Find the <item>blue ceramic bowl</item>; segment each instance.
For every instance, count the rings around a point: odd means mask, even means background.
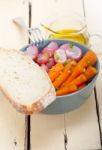
[[[94,88],[98,74],[91,80],[91,82],[87,84],[84,88],[78,91],[71,94],[66,95],[62,96],[57,96],[56,100],[52,103],[45,109],[41,112],[43,113],[50,114],[60,114],[71,111],[77,108],[83,104],[88,98],[91,94]],[[86,47],[76,42],[69,41],[69,40],[53,39],[48,39],[50,40],[45,40],[44,43],[39,45],[38,47],[40,51],[41,51],[43,47],[44,47],[49,44],[48,43],[52,41],[56,41],[59,45],[61,45],[65,43],[72,43],[78,47],[82,49],[82,53],[85,54],[89,49]],[[99,61],[97,61],[97,63],[95,65],[96,69],[97,67],[98,73],[99,71]],[[28,46],[27,46],[20,50],[25,51]]]

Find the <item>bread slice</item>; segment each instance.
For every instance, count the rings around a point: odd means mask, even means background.
[[[9,100],[13,105],[16,109],[23,113],[28,115],[33,113],[34,112],[38,112],[42,110],[50,104],[56,98],[55,94],[55,90],[46,72],[34,62],[33,62],[29,56],[27,56],[22,52],[21,52],[14,50],[0,49],[0,87],[3,93],[7,96]]]

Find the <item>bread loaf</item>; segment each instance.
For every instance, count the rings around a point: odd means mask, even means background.
[[[23,113],[28,115],[34,113],[34,112],[38,112],[42,110],[53,101],[54,101],[56,97],[55,90],[46,72],[43,70],[34,62],[27,56],[22,52],[21,52],[14,50],[0,49],[0,88],[1,90],[13,105],[16,109]]]

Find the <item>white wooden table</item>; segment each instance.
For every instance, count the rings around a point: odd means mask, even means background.
[[[101,67],[99,76],[96,87],[91,96],[81,107],[72,112],[68,113],[64,115],[44,115],[40,114],[29,117],[23,115],[17,112],[2,95],[0,92],[0,150],[60,150],[102,150],[102,40],[93,39],[93,45],[96,52],[100,60],[100,65]],[[74,11],[80,13],[81,15],[85,15],[88,24],[88,28],[90,33],[98,33],[102,35],[102,0],[58,0],[33,0],[31,5],[25,0],[0,0],[0,47],[10,48],[14,48],[19,49],[28,43],[28,39],[26,35],[15,26],[12,22],[12,18],[20,16],[24,18],[28,26],[36,26],[39,22],[39,21],[43,19],[49,15],[53,12],[57,10],[64,12],[65,11]],[[65,124],[66,126],[66,130],[67,142],[64,136],[65,130]]]

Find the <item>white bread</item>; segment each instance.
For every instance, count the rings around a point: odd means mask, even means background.
[[[34,112],[38,112],[42,110],[54,100],[55,100],[55,90],[46,72],[43,70],[27,56],[22,52],[19,52],[15,50],[0,49],[0,87],[2,91],[13,105],[16,109],[23,113],[28,115],[33,113]]]

